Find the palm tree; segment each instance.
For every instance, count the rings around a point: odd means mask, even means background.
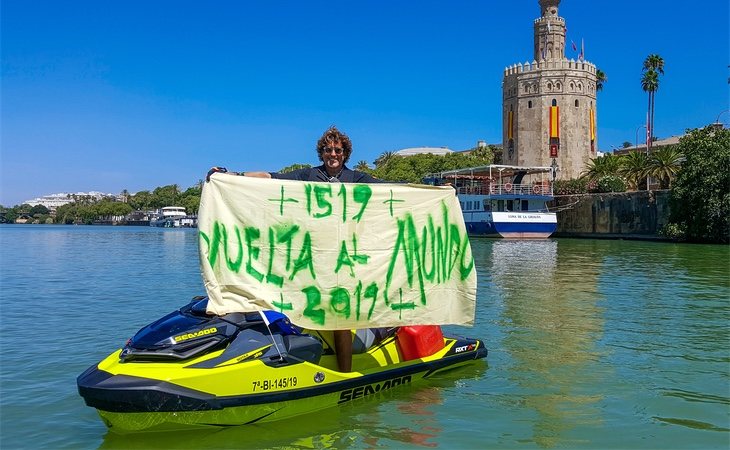
[[[644,70],[656,70],[659,74],[664,75],[664,60],[660,55],[656,54],[649,54],[645,60],[643,66]]]
[[[581,177],[586,179],[590,182],[597,181],[601,178],[608,175],[617,175],[620,173],[621,163],[621,158],[609,153],[602,156],[591,159]]]
[[[370,168],[368,162],[364,160],[360,160],[355,167],[355,170],[362,171],[366,172],[370,170]]]
[[[391,151],[386,151],[381,154],[374,162],[376,168],[379,167],[386,165],[390,159],[394,156],[395,156],[395,153]]]
[[[649,140],[647,144],[647,153],[650,149],[654,134],[654,116],[655,94],[659,87],[659,75],[664,75],[664,60],[657,54],[649,54],[644,61],[642,70],[643,74],[641,82],[643,90],[648,93],[648,114]]]
[[[597,92],[602,90],[604,85],[607,81],[607,77],[605,73],[601,70],[597,68],[596,75],[596,90]]]
[[[638,190],[640,183],[646,178],[649,165],[649,159],[645,152],[632,151],[625,155],[621,159],[621,165],[620,172],[628,183],[631,189]]]
[[[674,146],[667,146],[658,149],[652,153],[648,161],[648,169],[647,174],[659,181],[661,189],[668,189],[679,170],[684,159],[683,154]]]

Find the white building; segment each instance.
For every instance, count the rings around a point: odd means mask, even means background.
[[[395,152],[395,155],[400,156],[410,156],[420,154],[424,154],[445,155],[453,152],[454,151],[446,147],[415,147],[411,148],[406,148]]]
[[[106,198],[110,198],[118,200],[118,196],[114,194],[108,194],[95,191],[90,192],[62,193],[50,194],[22,202],[31,206],[42,205],[53,211],[59,207],[73,202],[79,199],[87,197],[97,201]]]

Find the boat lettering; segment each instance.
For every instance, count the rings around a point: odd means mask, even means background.
[[[474,349],[475,345],[474,344],[470,344],[468,345],[462,346],[455,348],[454,352],[456,353],[460,353],[466,351],[471,351]]]
[[[507,217],[513,219],[539,219],[542,217],[538,215],[524,214],[507,214]]]
[[[204,336],[216,333],[218,331],[216,327],[212,327],[210,328],[191,333],[188,333],[177,336],[174,337],[175,342],[181,342],[187,340]]]
[[[259,391],[267,391],[275,389],[284,389],[290,387],[295,387],[298,382],[297,377],[285,377],[281,378],[271,379],[257,380],[253,380],[252,383],[253,384],[252,389],[254,392]]]
[[[384,381],[384,382],[367,385],[345,390],[340,392],[340,397],[338,403],[339,404],[376,393],[402,384],[411,383],[411,375],[407,375],[405,376],[399,377]]]

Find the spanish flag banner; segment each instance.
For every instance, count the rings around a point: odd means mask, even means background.
[[[507,136],[508,140],[513,139],[513,111],[509,111],[508,114],[508,123]]]
[[[595,120],[594,111],[592,108],[589,112],[590,118],[590,139],[591,141],[595,141]]]
[[[559,138],[559,106],[550,106],[549,127],[549,138]]]

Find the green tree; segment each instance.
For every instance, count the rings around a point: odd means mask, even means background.
[[[285,167],[278,171],[281,173],[288,173],[297,170],[306,168],[310,168],[313,167],[309,164],[302,164],[296,163],[298,164],[293,164]]]
[[[654,130],[654,116],[655,94],[659,87],[659,75],[664,75],[664,60],[657,54],[651,54],[644,60],[642,69],[643,73],[641,84],[643,90],[648,93],[648,123],[650,139],[649,146],[651,150],[651,142],[653,142]]]
[[[197,214],[199,209],[200,199],[200,195],[190,195],[183,198],[181,206],[185,207],[187,214]]]
[[[486,146],[480,146],[472,148],[469,152],[470,156],[484,159],[493,160],[494,155],[493,154],[492,149]]]
[[[374,176],[386,181],[420,183],[427,174],[457,169],[491,164],[491,151],[489,157],[484,157],[461,153],[451,153],[444,155],[420,154],[409,156],[404,156],[392,155],[386,164],[378,166],[373,171]]]
[[[152,195],[149,191],[145,190],[144,191],[140,191],[130,197],[129,203],[134,210],[147,210],[151,208],[152,200]]]
[[[648,162],[647,174],[655,179],[659,180],[661,189],[668,189],[679,171],[681,167],[684,157],[680,150],[673,145],[659,148],[650,155]]]
[[[602,70],[598,69],[596,71],[596,90],[597,92],[602,91],[604,85],[607,81],[607,76]]]
[[[633,146],[633,144],[632,143],[628,141],[624,141],[622,144],[622,148],[629,148]]]
[[[371,170],[367,161],[363,160],[360,160],[355,167],[355,171],[356,170],[369,173]]]
[[[40,215],[48,215],[50,212],[46,206],[39,204],[38,205],[32,206],[29,212],[29,214],[33,216]]]
[[[649,160],[645,152],[632,151],[621,157],[621,166],[619,171],[626,180],[631,190],[639,190],[640,186],[645,186],[645,181],[649,167]]]
[[[620,173],[621,163],[620,157],[610,153],[591,159],[590,160],[580,178],[586,178],[589,183],[592,182],[597,181],[601,178],[608,175],[616,175]]]
[[[155,188],[152,193],[150,205],[154,208],[160,208],[168,206],[177,206],[176,204],[179,198],[179,187],[177,184],[173,184]]]
[[[382,166],[383,166],[387,165],[390,160],[395,156],[396,156],[395,152],[390,151],[386,151],[381,154],[374,162],[376,169]]]
[[[5,221],[8,223],[14,223],[16,219],[17,219],[19,215],[15,208],[11,208],[6,211],[5,216]]]
[[[693,241],[722,243],[726,244],[730,242],[730,130],[711,127],[692,130],[680,139],[676,149],[684,155],[685,160],[672,185],[670,207],[670,225],[684,233],[686,239]]]
[[[183,198],[190,196],[200,196],[202,192],[202,186],[197,184],[194,186],[190,187],[185,191],[181,194]]]

